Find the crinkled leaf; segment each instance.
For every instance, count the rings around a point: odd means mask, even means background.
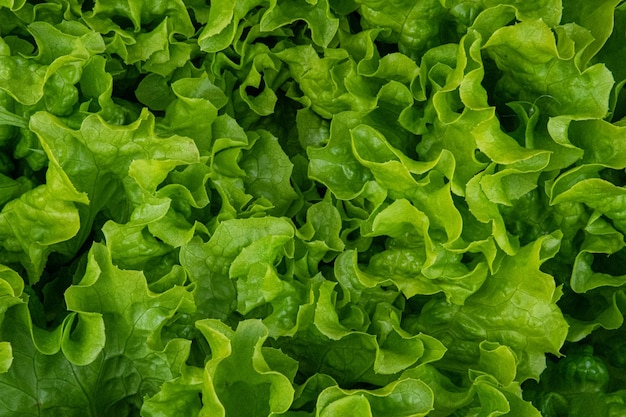
[[[212,358],[206,363],[203,381],[203,413],[219,416],[264,416],[282,413],[288,410],[293,400],[294,390],[289,377],[279,370],[274,370],[268,356],[276,355],[292,369],[298,364],[279,351],[270,351],[262,348],[263,342],[267,336],[267,330],[259,320],[244,321],[239,324],[235,332],[220,321],[212,320],[197,321],[197,326],[209,342],[213,353]],[[248,401],[242,402],[245,397]]]
[[[500,269],[486,280],[482,287],[460,306],[450,304],[441,299],[434,299],[427,304],[418,320],[420,330],[440,338],[449,350],[444,359],[451,367],[462,368],[480,360],[479,345],[484,340],[507,346],[515,353],[517,360],[517,378],[522,381],[528,378],[538,378],[545,365],[544,352],[557,353],[567,334],[567,325],[561,312],[555,304],[559,294],[551,277],[539,270],[541,263],[555,255],[560,243],[560,235],[553,236],[548,235],[524,247],[515,255],[504,259]]]
[[[368,391],[364,390],[354,390],[346,391],[336,386],[328,388],[321,393],[317,404],[319,417],[328,417],[348,414],[360,417],[373,417],[396,416],[417,417],[427,415],[432,408],[432,392],[422,380],[404,379],[392,383],[380,389]]]
[[[338,19],[334,17],[330,11],[328,0],[322,0],[312,1],[300,0],[292,2],[281,2],[277,0],[272,0],[268,9],[264,14],[261,20],[261,30],[266,31],[272,31],[282,26],[292,23],[297,20],[303,20],[309,25],[311,32],[311,37],[314,42],[319,45],[325,47],[330,43],[336,32],[339,24]]]
[[[189,347],[188,343],[180,339],[163,342],[159,332],[178,310],[190,309],[189,295],[182,286],[161,294],[150,293],[142,273],[118,270],[112,263],[106,247],[97,244],[91,251],[85,275],[79,284],[68,289],[65,294],[68,309],[80,312],[77,318],[68,315],[69,322],[61,329],[50,334],[36,329],[35,333],[29,332],[28,315],[24,309],[14,308],[10,310],[11,320],[2,324],[2,337],[11,343],[14,359],[10,370],[1,376],[2,403],[7,415],[49,415],[63,413],[70,416],[87,415],[99,415],[103,412],[117,413],[139,407],[141,397],[156,391],[162,382],[177,376]],[[77,319],[77,326],[73,329],[72,322]]]
[[[601,63],[579,70],[573,58],[563,59],[558,51],[556,41],[548,25],[540,20],[528,20],[513,26],[504,27],[496,31],[483,47],[503,72],[503,76],[499,81],[499,85],[505,97],[534,102],[544,95],[547,99],[537,102],[549,114],[570,115],[577,118],[596,117],[604,117],[608,110],[608,102],[610,91],[614,81],[611,72]],[[530,38],[533,42],[526,42]]]

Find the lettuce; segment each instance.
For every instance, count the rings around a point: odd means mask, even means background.
[[[626,410],[625,368],[626,261],[626,118],[624,55],[626,6],[622,1],[538,0],[531,1],[459,0],[248,0],[226,1],[98,0],[0,1],[0,415],[5,416],[262,416],[309,417],[360,416],[618,416]]]

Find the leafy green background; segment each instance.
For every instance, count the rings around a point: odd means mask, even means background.
[[[324,417],[475,416],[617,417],[626,414],[626,269],[626,102],[621,90],[626,82],[626,4],[619,0],[236,0],[52,0],[46,1],[0,0],[0,415],[5,416],[246,416]]]

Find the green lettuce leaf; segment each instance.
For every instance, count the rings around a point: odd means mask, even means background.
[[[277,345],[284,352],[300,361],[300,373],[311,376],[317,373],[323,373],[332,377],[342,386],[351,386],[357,383],[369,383],[382,386],[393,381],[393,376],[419,362],[424,363],[438,360],[442,356],[445,349],[439,341],[425,334],[410,334],[401,327],[398,310],[390,304],[396,296],[380,296],[389,292],[379,289],[363,291],[359,298],[353,299],[359,304],[346,304],[344,300],[339,299],[333,283],[322,280],[322,276],[317,276],[310,290],[309,300],[301,305],[298,311],[296,333],[291,337],[284,337],[277,340]]]
[[[615,416],[624,414],[624,338],[626,234],[626,151],[622,148],[626,111],[624,97],[625,7],[620,1],[506,0],[236,0],[26,1],[0,0],[0,415],[15,416],[231,416],[331,417],[336,415],[381,416]]]
[[[445,11],[440,2],[436,0],[430,0],[418,3],[407,1],[401,1],[386,2],[373,0],[358,0],[363,27],[378,27],[389,28],[391,33],[383,38],[387,42],[397,44],[400,51],[410,57],[415,58],[425,51],[439,44],[439,32]]]
[[[197,321],[197,326],[209,342],[213,353],[212,358],[205,364],[202,395],[203,403],[203,411],[216,415],[262,416],[281,413],[287,411],[293,399],[294,391],[291,383],[297,368],[297,363],[278,350],[262,347],[268,331],[259,320],[246,321],[239,323],[236,332],[217,320]],[[255,400],[243,403],[240,400],[245,397]]]
[[[305,21],[309,27],[311,32],[311,38],[317,45],[325,47],[331,42],[338,28],[338,19],[334,17],[330,10],[328,0],[307,1],[289,2],[289,3],[276,0],[272,0],[268,9],[262,16],[260,30],[270,32],[282,26],[301,20]]]
[[[513,26],[504,27],[496,31],[484,45],[484,49],[504,74],[498,82],[498,88],[502,95],[510,100],[522,100],[537,103],[542,110],[550,115],[565,115],[578,118],[603,118],[608,110],[608,102],[610,91],[614,81],[612,75],[604,65],[598,64],[582,69],[578,68],[573,57],[562,55],[557,46],[556,40],[548,25],[540,20],[528,20]],[[525,42],[530,37],[534,39],[532,43]]]
[[[160,331],[175,315],[177,311],[189,311],[194,307],[190,302],[190,294],[181,286],[159,294],[151,293],[141,272],[123,271],[112,265],[110,254],[105,246],[96,244],[90,252],[86,272],[80,283],[69,288],[65,294],[68,309],[78,312],[78,317],[68,316],[67,324],[51,333],[35,328],[28,319],[28,311],[17,306],[9,310],[10,318],[2,323],[2,338],[11,343],[14,359],[9,371],[1,375],[2,407],[10,415],[55,415],[62,413],[71,416],[115,413],[126,415],[139,408],[142,396],[156,392],[161,383],[178,375],[189,348],[189,342],[182,339],[162,340]]]
[[[471,296],[460,306],[453,305],[440,298],[429,301],[415,323],[418,329],[443,341],[448,350],[443,360],[449,368],[459,371],[478,364],[480,356],[480,343],[485,340],[507,346],[514,352],[517,364],[516,379],[522,381],[531,378],[538,379],[545,366],[544,351],[558,354],[567,334],[567,324],[556,304],[561,292],[556,288],[552,278],[540,270],[540,265],[547,259],[553,257],[558,250],[560,242],[560,233],[545,236],[522,248],[513,256],[505,258],[498,271],[487,279],[481,288]]]
[[[353,390],[347,391],[335,386],[325,389],[319,396],[317,407],[320,417],[327,417],[349,413],[354,416],[365,417],[400,416],[418,417],[427,415],[432,408],[432,391],[421,380],[403,379],[376,390]]]

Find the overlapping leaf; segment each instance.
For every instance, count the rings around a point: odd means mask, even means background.
[[[488,0],[311,0],[173,1],[58,0],[46,2],[0,1],[0,272],[0,415],[133,415],[376,416],[617,415],[623,411],[623,346],[625,222],[624,73],[619,57],[624,50],[624,7],[616,0],[588,4],[577,0],[492,1]],[[605,370],[608,380],[590,392],[565,389],[560,371],[589,376],[592,365]],[[569,368],[581,343],[587,343],[584,366]]]

